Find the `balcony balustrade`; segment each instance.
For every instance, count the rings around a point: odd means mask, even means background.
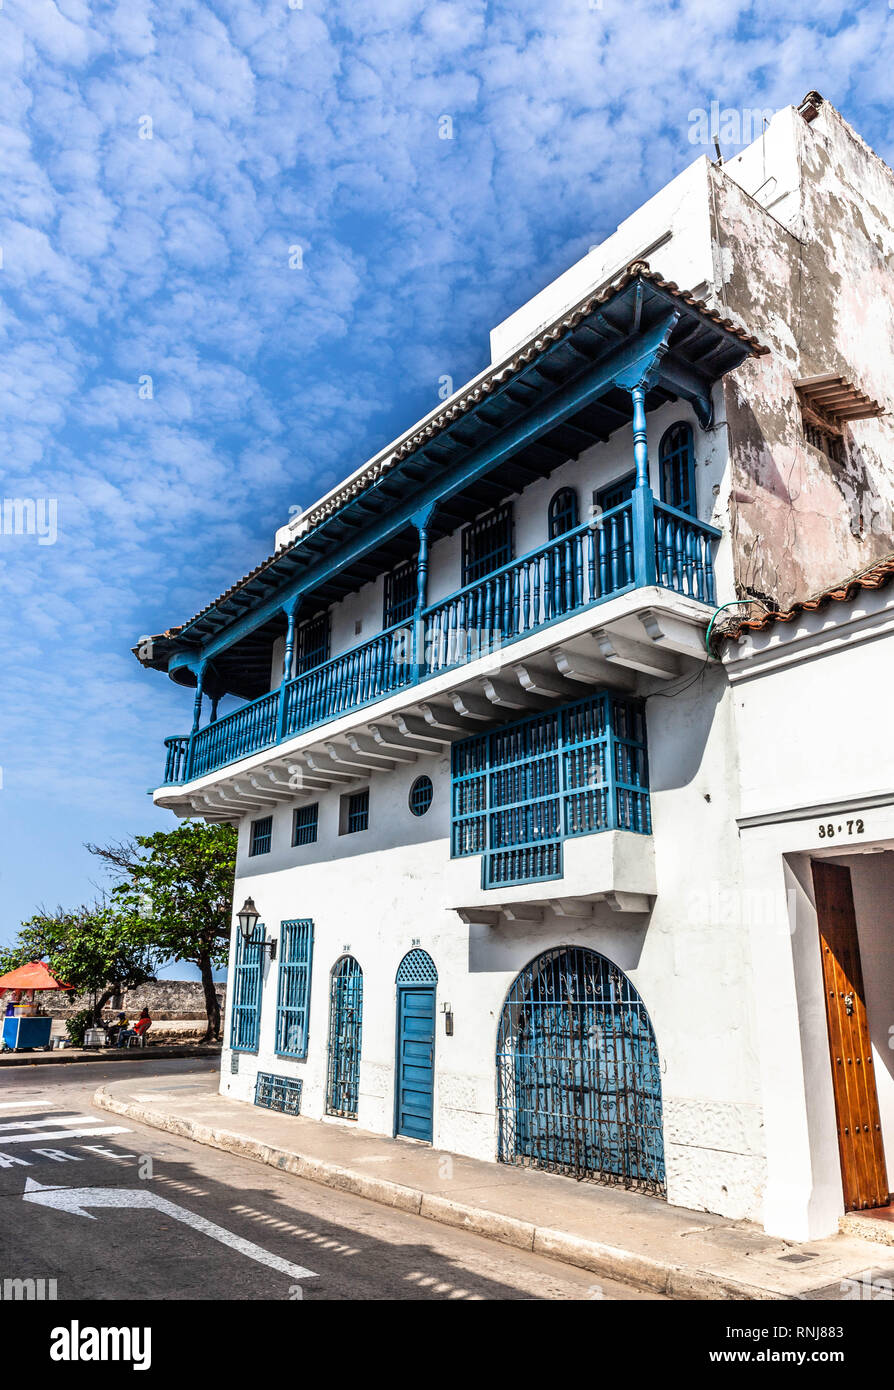
[[[656,584],[708,605],[715,605],[712,545],[721,532],[654,499],[648,488],[637,488],[632,499],[596,517],[436,603],[418,610],[411,624],[401,624],[299,676],[189,736],[166,739],[165,786],[189,781],[380,699],[472,661],[541,628],[635,588]]]

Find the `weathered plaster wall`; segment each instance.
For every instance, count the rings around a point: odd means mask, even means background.
[[[841,374],[890,410],[894,314],[894,175],[827,102],[810,125],[791,108],[777,114],[764,136],[739,159],[712,173],[717,261],[723,305],[771,348],[770,355],[743,365],[724,386],[732,456],[730,519],[736,546],[736,577],[739,592],[767,596],[780,607],[823,590],[894,550],[894,417],[855,421],[846,427],[846,461],[838,466],[805,440],[794,381],[823,373]]]

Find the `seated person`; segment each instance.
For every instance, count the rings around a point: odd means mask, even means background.
[[[132,1037],[140,1038],[151,1025],[152,1021],[147,1008],[143,1008],[139,1018],[133,1028],[126,1025],[118,1032],[117,1047],[123,1047],[127,1045],[127,1040]]]
[[[121,1011],[115,1020],[109,1025],[108,1030],[110,1044],[113,1044],[120,1039],[122,1032],[129,1030],[130,1026],[127,1016]]]

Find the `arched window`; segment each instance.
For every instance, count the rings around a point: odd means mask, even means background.
[[[694,516],[696,512],[694,453],[692,429],[688,422],[679,421],[667,429],[662,437],[659,448],[659,457],[661,500],[676,509]]]
[[[554,947],[527,965],[514,982],[505,1001],[499,1029],[496,1061],[499,1129],[498,1157],[501,1162],[534,1167],[663,1194],[665,1181],[660,1063],[654,1032],[643,1001],[624,971],[604,956],[586,947]]]
[[[333,967],[330,979],[329,1049],[326,1103],[326,1113],[353,1119],[357,1117],[359,1087],[359,1066],[361,1053],[363,980],[361,968],[354,957],[347,955],[340,958]]]
[[[561,489],[554,494],[549,505],[549,539],[554,539],[575,528],[578,524],[578,501],[576,492],[573,488],[567,487]]]

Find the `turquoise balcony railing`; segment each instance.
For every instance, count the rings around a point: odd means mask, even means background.
[[[652,498],[648,489],[636,489],[633,499],[570,531],[418,613],[412,623],[391,627],[367,642],[288,681],[278,688],[186,737],[167,738],[165,785],[190,780],[408,687],[466,663],[585,608],[646,584],[657,584],[712,606],[715,600],[711,545],[721,532]]]

